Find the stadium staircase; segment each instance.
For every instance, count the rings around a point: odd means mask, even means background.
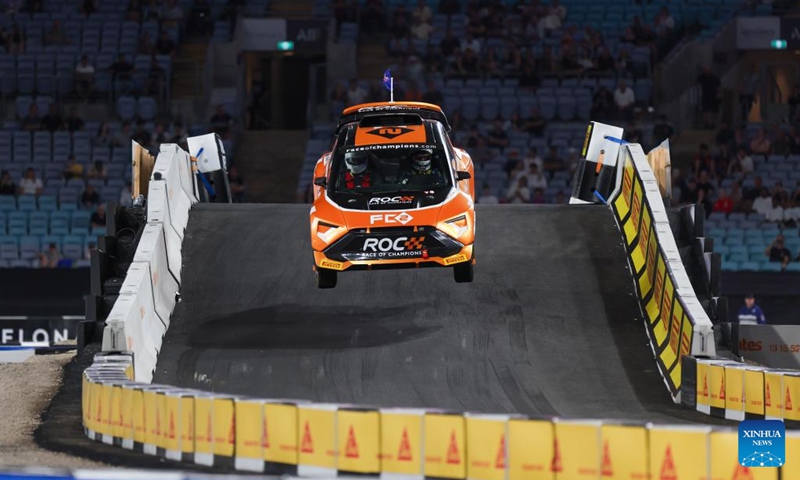
[[[236,154],[236,163],[241,174],[247,182],[247,202],[282,203],[290,203],[295,201],[295,194],[304,155],[304,151],[308,135],[305,130],[247,130],[242,132]]]
[[[386,48],[383,42],[365,41],[361,41],[357,46],[358,50],[357,57],[357,74],[358,78],[363,79],[377,80],[381,79],[384,71],[393,61],[386,58]]]
[[[196,43],[181,43],[179,46],[178,54],[174,64],[172,83],[172,98],[176,100],[185,99],[198,99],[202,94],[202,83],[203,73],[208,47],[207,41]]]
[[[272,0],[269,5],[270,12],[270,16],[291,19],[297,19],[310,18],[312,14],[314,2],[310,0]]]

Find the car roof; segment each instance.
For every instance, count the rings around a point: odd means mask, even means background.
[[[448,132],[451,128],[445,115],[439,106],[433,104],[421,102],[380,102],[374,103],[361,104],[346,108],[342,114],[334,134],[338,134],[344,126],[353,123],[362,121],[367,116],[374,119],[374,126],[380,123],[379,117],[384,116],[396,116],[399,114],[410,114],[417,115],[423,119],[436,121],[442,124]]]

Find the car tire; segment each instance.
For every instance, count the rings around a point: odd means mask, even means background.
[[[337,283],[337,271],[323,268],[316,268],[316,279],[317,287],[321,289],[330,289],[335,287]]]
[[[453,269],[454,279],[456,283],[472,283],[474,276],[474,268],[472,261],[455,265]]]

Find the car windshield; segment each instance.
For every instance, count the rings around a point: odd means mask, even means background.
[[[452,184],[446,152],[439,145],[433,144],[394,143],[362,146],[347,146],[337,149],[332,166],[333,193],[388,193],[404,191],[414,191],[435,190],[441,187],[448,187]]]

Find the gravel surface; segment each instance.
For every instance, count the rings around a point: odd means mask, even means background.
[[[36,355],[24,362],[11,364],[0,364],[0,413],[2,417],[0,424],[0,467],[95,468],[105,466],[101,463],[45,450],[36,445],[33,439],[33,433],[40,422],[40,416],[58,390],[62,380],[62,372],[65,365],[74,357],[74,353]]]

